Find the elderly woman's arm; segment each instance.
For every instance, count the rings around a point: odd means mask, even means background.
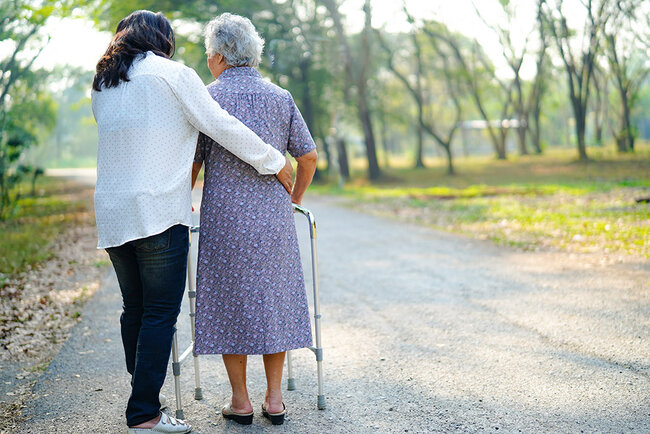
[[[298,165],[296,175],[296,180],[291,195],[292,202],[299,205],[301,204],[303,196],[306,190],[311,183],[316,169],[317,159],[317,152],[315,149],[301,156],[296,158]]]

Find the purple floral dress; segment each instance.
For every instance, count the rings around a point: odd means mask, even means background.
[[[290,197],[275,176],[262,175],[205,135],[200,134],[194,163],[205,164],[205,182],[202,195],[197,281],[197,305],[195,351],[199,354],[270,354],[312,345],[311,330],[302,269]],[[306,125],[289,92],[264,80],[254,68],[234,67],[226,70],[208,88],[211,95],[222,107],[245,124],[265,141],[281,151],[299,157],[316,148]]]

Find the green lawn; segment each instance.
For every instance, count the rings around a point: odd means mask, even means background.
[[[24,193],[24,197],[19,201],[17,210],[8,220],[0,222],[0,286],[8,276],[22,271],[29,266],[48,259],[51,255],[50,251],[46,248],[49,242],[67,226],[87,221],[92,218],[90,211],[90,197],[91,192],[88,188],[69,182],[51,178],[41,178],[36,182],[36,196],[26,195],[32,188],[27,184],[20,186]]]
[[[389,216],[479,238],[529,249],[549,248],[585,252],[599,252],[650,257],[650,203],[636,203],[637,199],[650,197],[650,147],[646,145],[634,154],[620,156],[608,149],[589,149],[592,161],[585,163],[574,162],[575,150],[552,150],[541,156],[514,157],[507,161],[496,161],[489,157],[461,159],[457,161],[457,176],[446,176],[442,164],[423,170],[397,168],[387,171],[385,179],[375,184],[370,184],[360,176],[355,178],[342,190],[330,185],[314,185],[313,190],[318,193],[339,195],[350,198],[349,204],[377,214]]]

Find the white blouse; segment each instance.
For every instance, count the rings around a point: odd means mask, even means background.
[[[224,110],[211,97],[195,71],[179,63],[149,52],[134,61],[129,71],[129,81],[114,87],[92,92],[92,108],[98,127],[97,182],[95,192],[95,209],[98,234],[98,249],[119,246],[129,241],[157,234],[176,224],[191,225],[191,169],[199,130],[251,165],[261,174],[276,174],[285,166],[284,156]]]

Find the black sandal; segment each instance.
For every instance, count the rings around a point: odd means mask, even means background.
[[[231,404],[229,403],[224,406],[221,411],[223,417],[226,419],[232,420],[239,424],[248,425],[252,424],[253,418],[253,412],[246,414],[235,413],[231,408]]]
[[[283,402],[283,411],[279,413],[268,413],[263,404],[262,407],[262,413],[264,417],[270,420],[273,425],[281,425],[283,424],[286,413],[287,412],[285,404]]]

